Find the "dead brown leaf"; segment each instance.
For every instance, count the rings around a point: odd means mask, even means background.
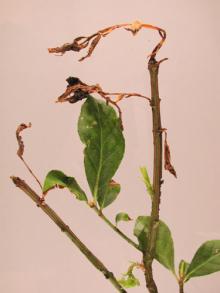
[[[17,127],[16,134],[16,136],[19,148],[18,147],[17,154],[24,164],[30,173],[35,179],[39,185],[42,190],[42,186],[40,182],[27,163],[24,159],[23,157],[24,151],[24,143],[21,135],[20,134],[24,129],[29,128],[32,126],[31,123],[26,124],[22,123]]]
[[[167,170],[177,178],[177,175],[175,170],[171,163],[171,155],[169,146],[167,142],[167,132],[165,132],[164,149],[164,166],[165,170]]]
[[[102,36],[101,34],[98,34],[92,41],[88,51],[87,55],[78,60],[81,61],[82,61],[87,58],[91,56],[92,54],[92,53],[99,42]]]
[[[18,143],[19,149],[18,147],[17,154],[20,158],[23,156],[24,150],[24,143],[22,139],[22,136],[20,134],[24,129],[29,128],[31,127],[31,123],[27,124],[21,123],[18,127],[16,131],[16,136]]]
[[[91,56],[95,48],[103,36],[104,37],[105,37],[115,30],[118,29],[123,28],[127,30],[132,32],[133,35],[136,35],[142,28],[147,29],[157,30],[161,38],[161,40],[156,46],[148,57],[154,58],[159,50],[162,46],[166,38],[166,31],[161,28],[148,24],[142,23],[138,21],[136,21],[132,23],[126,23],[114,25],[113,26],[102,29],[95,33],[87,37],[80,36],[80,37],[74,39],[72,43],[66,43],[63,45],[59,47],[51,48],[48,49],[49,53],[58,53],[62,55],[66,52],[69,51],[75,51],[77,52],[89,46],[88,52],[86,56],[85,56],[78,60],[81,61]]]

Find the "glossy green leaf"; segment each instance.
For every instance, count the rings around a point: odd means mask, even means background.
[[[78,184],[74,177],[70,177],[65,175],[62,171],[56,170],[51,170],[47,175],[44,182],[43,189],[43,193],[45,194],[51,189],[58,187],[64,188],[64,187],[68,188],[70,192],[74,194],[78,200],[85,201],[87,201],[87,198],[85,193]]]
[[[185,278],[187,270],[188,270],[189,264],[190,263],[185,262],[187,261],[181,260],[179,266],[179,277],[183,279]]]
[[[159,224],[157,236],[156,246],[155,251],[155,258],[165,267],[173,272],[175,271],[174,264],[174,249],[173,240],[171,234],[171,233],[168,227],[164,222],[160,221]],[[138,238],[140,250],[144,251],[147,245],[147,236],[149,232],[150,221],[150,217],[148,216],[139,216],[136,221],[134,229],[134,235]]]
[[[124,221],[131,221],[132,220],[128,214],[126,213],[120,212],[122,213],[118,213],[115,218],[116,225],[119,223],[117,222]]]
[[[151,183],[150,178],[147,171],[146,167],[140,167],[140,169],[142,176],[144,182],[147,190],[148,194],[152,197],[154,193],[152,184]]]
[[[210,274],[215,272],[220,271],[220,240],[210,240],[212,241],[208,241],[201,245],[195,254],[188,268],[186,275],[186,280],[188,280],[193,277],[196,277]]]
[[[78,123],[78,130],[81,141],[85,144],[84,155],[84,162],[87,179],[94,198],[99,204],[100,208],[104,208],[114,200],[117,195],[116,188],[109,187],[112,179],[119,166],[124,154],[125,144],[119,120],[114,109],[110,105],[106,105],[106,103],[89,96],[82,107]]]

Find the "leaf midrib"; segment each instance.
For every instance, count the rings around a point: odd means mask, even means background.
[[[102,168],[103,152],[103,146],[102,142],[103,138],[103,134],[102,127],[100,119],[100,113],[99,104],[97,104],[98,116],[99,125],[100,133],[100,153],[99,164],[97,173],[96,182],[94,188],[94,197],[97,201],[98,188],[100,179],[101,170]]]

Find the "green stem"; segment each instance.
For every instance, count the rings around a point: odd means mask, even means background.
[[[161,192],[160,189],[162,181],[162,133],[160,111],[160,101],[159,94],[158,81],[159,63],[152,57],[149,62],[148,67],[150,73],[151,87],[151,101],[153,124],[153,133],[154,155],[153,180],[153,186],[154,194],[152,198],[151,220],[150,225],[148,237],[147,246],[143,256],[143,260],[145,268],[145,275],[146,285],[150,293],[159,293],[153,277],[152,264],[155,257],[155,249],[157,236],[157,232],[159,223],[159,209]]]
[[[137,244],[126,235],[111,222],[95,205],[90,207],[92,207],[92,208],[101,219],[110,227],[119,235],[131,245],[138,250],[141,251],[141,250],[138,245],[139,244]]]
[[[28,195],[37,205],[37,206],[41,208],[43,212],[49,216],[52,220],[66,235],[77,247],[93,265],[96,269],[97,269],[104,275],[106,279],[108,279],[117,290],[117,291],[122,293],[126,293],[127,292],[123,289],[114,276],[113,273],[108,270],[105,266],[81,241],[63,221],[55,212],[54,210],[50,208],[47,204],[43,203],[42,202],[41,198],[30,188],[28,184],[27,184],[22,180],[18,177],[16,177],[12,176],[11,178],[14,184]]]

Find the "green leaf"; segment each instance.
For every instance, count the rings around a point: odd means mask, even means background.
[[[51,170],[47,175],[44,182],[43,189],[43,193],[45,194],[51,189],[58,187],[64,188],[65,187],[69,189],[69,191],[75,195],[77,199],[83,201],[87,201],[87,197],[85,193],[78,184],[74,177],[70,177],[65,175],[62,171],[56,170]]]
[[[115,218],[116,225],[119,223],[117,222],[124,221],[131,221],[132,220],[128,214],[126,213],[121,212],[117,214]]]
[[[121,286],[125,288],[134,288],[132,287],[140,286],[140,282],[139,281],[133,274],[133,273],[130,274],[123,277],[119,280],[118,281]]]
[[[184,279],[189,266],[189,263],[185,262],[187,261],[181,260],[179,266],[179,277],[182,279]]]
[[[78,123],[78,130],[81,141],[85,144],[84,155],[84,160],[85,170],[88,182],[95,201],[97,201],[101,209],[107,206],[116,198],[119,187],[115,188],[109,187],[111,185],[111,181],[119,166],[124,154],[125,144],[119,120],[114,109],[103,101],[97,100],[91,96],[89,96],[81,108],[81,112]]]
[[[196,277],[210,274],[215,272],[220,271],[220,240],[210,240],[212,241],[208,241],[201,245],[195,254],[188,268],[186,275],[186,280],[188,280],[193,277]]]
[[[140,286],[140,283],[138,279],[134,276],[133,271],[134,268],[137,267],[137,263],[132,262],[127,271],[124,275],[123,273],[123,277],[119,280],[118,281],[121,285],[122,287],[127,288],[131,288],[136,286]]]
[[[113,180],[111,180],[108,184],[105,195],[102,197],[100,197],[99,204],[100,208],[102,209],[106,207],[112,203],[116,198],[119,193],[121,188],[120,185]]]
[[[156,260],[160,262],[165,267],[173,272],[175,271],[174,264],[174,249],[173,240],[171,234],[171,233],[168,227],[164,222],[160,221],[159,220],[159,224],[158,228],[156,245],[155,252],[155,256]],[[148,216],[139,216],[136,221],[134,229],[134,234],[138,239],[140,248],[143,252],[146,248],[147,244],[147,236],[149,232],[150,222],[150,217]]]
[[[144,183],[145,183],[148,194],[152,197],[154,194],[153,186],[152,185],[150,181],[150,180],[146,167],[140,167],[140,169],[143,179]]]

